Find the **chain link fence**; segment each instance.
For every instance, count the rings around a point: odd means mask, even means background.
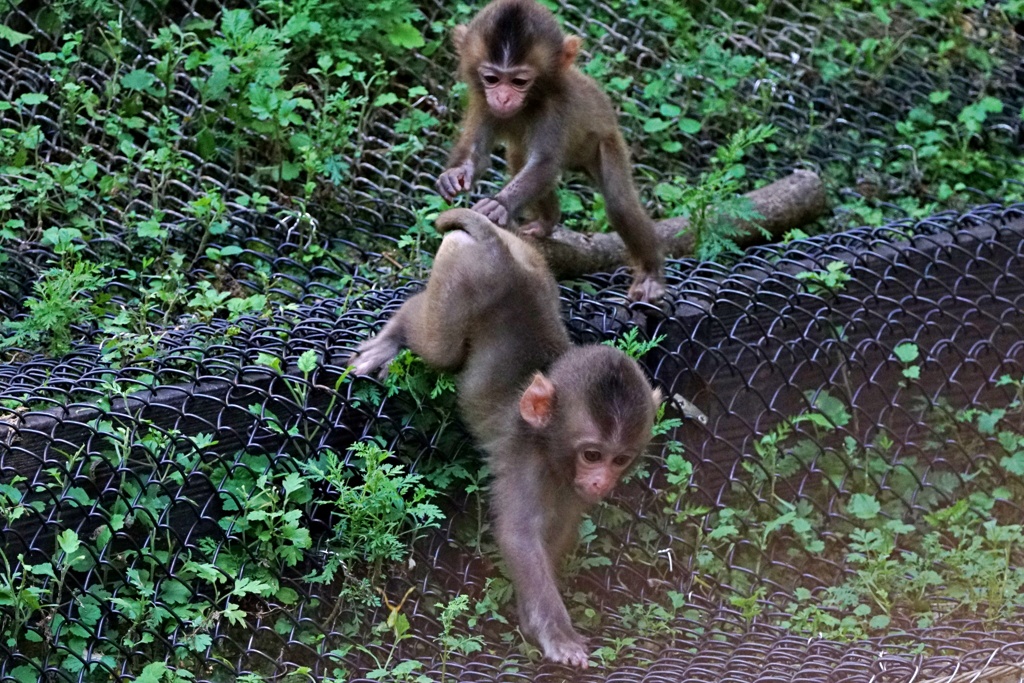
[[[333,161],[341,178],[303,185],[274,154],[281,141],[251,118],[256,143],[231,155],[203,153],[206,136],[221,147],[236,127],[160,49],[166,31],[248,9],[257,26],[275,21],[268,3],[147,2],[91,5],[8,2],[3,25],[31,39],[0,49],[4,175],[0,180],[1,217],[16,238],[1,241],[0,313],[23,322],[36,283],[68,256],[111,265],[88,298],[114,307],[74,320],[64,352],[45,352],[25,341],[8,347],[0,373],[0,681],[564,680],[571,672],[541,663],[519,636],[487,526],[485,480],[474,448],[454,414],[451,387],[408,360],[386,383],[346,376],[347,355],[421,286],[428,270],[407,230],[428,221],[417,199],[431,195],[460,106],[451,88],[453,57],[442,40],[380,65],[398,102],[368,99],[355,134]],[[672,210],[656,184],[708,172],[717,149],[740,125],[764,119],[778,128],[773,149],[752,150],[744,160],[749,178],[765,183],[800,167],[819,172],[837,209],[804,238],[751,250],[725,265],[683,259],[668,263],[669,310],[626,303],[627,273],[598,274],[562,286],[563,311],[575,342],[619,339],[631,329],[658,343],[640,362],[667,395],[691,400],[708,420],[685,419],[678,399],[669,401],[662,432],[639,471],[586,524],[564,590],[575,621],[592,640],[595,668],[574,675],[580,681],[1010,681],[1024,676],[1021,508],[1024,492],[1024,203],[1020,154],[1024,76],[1019,33],[995,2],[971,7],[959,19],[849,14],[841,21],[814,2],[774,2],[755,18],[723,5],[705,18],[739,16],[701,52],[697,72],[669,70],[675,29],[627,3],[566,4],[558,16],[586,38],[590,62],[610,62],[644,197],[655,216]],[[985,95],[1001,100],[962,142],[962,187],[943,187],[912,112],[927,100],[961,113]],[[701,131],[664,139],[649,122],[714,106],[699,82],[730,77],[716,96],[756,103],[731,115],[705,109]],[[419,520],[412,557],[397,563],[356,526],[362,512],[382,520]],[[140,237],[160,233],[168,259],[157,280],[178,299],[158,298],[134,276],[152,256]],[[227,292],[252,309],[178,304]],[[451,19],[451,7],[420,5],[423,27]],[[144,330],[111,320],[146,305]],[[654,84],[667,89],[684,113],[664,112]],[[324,83],[307,73],[310,99],[326,102]],[[148,70],[163,77],[136,88],[125,76]],[[87,236],[61,241],[51,227],[77,227]],[[425,502],[437,504],[444,515],[432,526]],[[479,191],[501,183],[500,162]],[[186,122],[175,132],[161,126],[168,116]],[[226,23],[199,30],[230,37]],[[441,494],[416,498],[424,483]],[[414,539],[395,530],[400,547]]]

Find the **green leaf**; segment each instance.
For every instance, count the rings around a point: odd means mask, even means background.
[[[916,361],[919,356],[919,350],[916,344],[910,343],[903,343],[894,348],[893,352],[897,359],[904,363],[910,363]]]
[[[204,652],[209,648],[213,641],[212,636],[202,633],[201,633],[194,636],[192,640],[192,649],[196,652]]]
[[[656,196],[667,202],[675,202],[681,199],[684,193],[683,189],[674,184],[668,183],[660,183],[655,186],[654,192]]]
[[[296,604],[299,599],[299,595],[294,589],[287,587],[280,587],[275,595],[275,596],[282,604],[289,605]]]
[[[66,529],[58,535],[57,539],[60,549],[71,559],[81,546],[80,541],[75,531],[71,529]]]
[[[391,27],[387,34],[389,41],[396,46],[408,49],[417,48],[425,45],[425,41],[422,35],[415,27],[408,23],[400,23]]]
[[[161,662],[152,662],[144,667],[142,671],[136,679],[137,683],[160,683],[163,679],[165,674],[168,670],[167,664]]]
[[[869,624],[870,628],[874,630],[882,630],[887,628],[891,622],[891,618],[887,615],[876,615],[870,619]]]
[[[56,578],[53,566],[49,563],[43,563],[35,565],[29,565],[27,568],[30,573],[37,576],[47,576],[51,578]]]
[[[144,91],[150,88],[157,80],[156,76],[152,73],[143,69],[135,69],[121,78],[121,85],[126,88],[131,90]]]
[[[1004,418],[1006,414],[1006,409],[999,408],[987,413],[978,414],[977,422],[978,428],[981,433],[987,435],[995,434],[995,429],[1000,420]]]
[[[26,665],[24,666],[20,666],[12,670],[11,674],[18,683],[37,683],[41,679],[40,672],[37,668]]]
[[[814,408],[827,417],[833,426],[838,427],[842,427],[848,424],[851,420],[851,416],[843,402],[824,391],[820,391],[817,396],[813,397],[812,404]],[[807,399],[812,400],[809,394]]]
[[[678,117],[681,113],[681,108],[676,105],[668,103],[662,103],[659,108],[661,115],[670,119]]]
[[[18,98],[18,101],[27,106],[34,106],[45,102],[49,100],[47,95],[40,93],[25,93]]]
[[[714,540],[727,539],[738,534],[738,528],[732,524],[725,523],[717,525],[708,535],[708,538]]]
[[[979,102],[978,106],[983,110],[990,113],[998,113],[1002,112],[1004,106],[1002,101],[992,96],[987,96]]]
[[[272,368],[281,373],[281,359],[273,355],[263,352],[259,352],[257,356],[256,364]]]
[[[162,599],[169,604],[174,605],[186,605],[191,597],[192,593],[186,585],[180,581],[174,580],[169,580],[161,583],[160,592]]]
[[[254,25],[252,19],[250,11],[245,9],[225,10],[221,21],[221,27],[224,33],[231,36],[243,37],[252,30]]]
[[[305,486],[305,482],[301,474],[294,472],[287,475],[282,482],[282,486],[284,490],[286,499],[290,498],[292,493],[299,491]]]
[[[869,520],[877,517],[881,509],[879,502],[870,494],[858,493],[852,495],[849,505],[847,507],[849,513],[862,520]]]
[[[208,160],[212,159],[216,152],[216,139],[213,131],[208,128],[203,128],[196,136],[196,151],[203,159]]]
[[[79,605],[79,613],[78,615],[80,623],[90,627],[97,625],[104,614],[97,604],[90,602]]]
[[[929,101],[933,104],[940,104],[946,102],[949,98],[951,94],[947,89],[943,91],[938,91],[932,92],[929,96]]]
[[[652,117],[647,120],[643,126],[643,130],[648,133],[654,133],[662,131],[669,127],[670,123],[663,119],[656,117]]]
[[[678,128],[684,133],[691,135],[695,135],[701,130],[702,124],[701,122],[690,118],[684,118],[679,121]]]
[[[136,230],[139,237],[159,240],[163,240],[167,235],[167,231],[163,229],[159,222],[154,220],[141,222]]]
[[[5,39],[13,48],[33,37],[29,34],[27,34],[16,31],[5,25],[0,24],[0,39]]]
[[[311,349],[308,349],[298,358],[298,369],[304,374],[308,374],[315,370],[319,361],[319,357],[315,350]]]

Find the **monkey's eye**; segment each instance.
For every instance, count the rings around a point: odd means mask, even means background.
[[[524,78],[514,78],[511,82],[514,87],[521,89],[525,89],[529,85],[530,81]]]
[[[602,454],[596,450],[591,449],[584,451],[583,456],[584,460],[591,463],[595,463],[599,462],[602,458]]]
[[[483,80],[486,85],[496,85],[500,82],[500,78],[493,74],[485,74],[481,76]]]
[[[617,455],[613,460],[613,464],[617,467],[624,467],[630,463],[631,459],[628,455]]]

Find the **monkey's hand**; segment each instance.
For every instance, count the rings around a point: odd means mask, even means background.
[[[495,198],[487,198],[476,203],[472,208],[472,210],[484,216],[500,227],[507,227],[509,220],[509,212],[505,205]]]
[[[379,335],[362,343],[348,360],[348,364],[353,368],[353,375],[368,375],[379,369],[378,378],[383,379],[387,376],[389,363],[396,357],[401,348],[396,341],[383,335]]]
[[[637,272],[628,293],[629,298],[634,301],[656,304],[662,298],[665,292],[664,284],[656,277],[648,273]]]
[[[547,633],[537,638],[539,644],[544,653],[545,658],[552,661],[582,669],[587,669],[589,665],[587,647],[587,641],[570,628],[568,632],[558,631]]]
[[[473,180],[473,168],[472,163],[468,162],[459,166],[448,169],[441,174],[438,179],[436,184],[439,192],[446,201],[452,202],[459,193],[470,190]]]

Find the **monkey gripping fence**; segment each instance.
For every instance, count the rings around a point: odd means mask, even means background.
[[[1014,395],[998,378],[1024,376],[1024,206],[995,204],[751,250],[731,267],[677,260],[669,264],[672,311],[624,306],[625,272],[584,278],[587,286],[562,288],[566,318],[576,342],[610,340],[634,325],[659,344],[641,361],[667,395],[686,397],[707,415],[707,424],[689,420],[653,446],[648,464],[593,516],[598,530],[579,553],[584,564],[566,583],[580,628],[604,651],[602,664],[576,678],[597,681],[1018,681],[1024,656],[1021,610],[955,609],[954,599],[923,591],[916,601],[947,617],[931,623],[893,616],[893,624],[840,640],[816,630],[803,608],[858,572],[847,538],[867,517],[852,504],[857,494],[881,503],[880,515],[914,523],[959,499],[980,478],[997,491],[995,513],[1003,523],[1020,522],[1020,478],[999,464],[1012,448],[992,429],[962,418],[964,407],[1007,408]],[[447,139],[429,138],[419,160],[397,162],[378,150],[380,141],[398,140],[397,115],[385,106],[370,116],[365,150],[351,161],[356,182],[341,191],[343,211],[315,208],[297,219],[276,202],[263,214],[229,201],[229,232],[210,245],[243,247],[227,273],[201,261],[187,272],[188,292],[207,279],[248,293],[267,291],[257,274],[271,273],[271,294],[292,305],[271,315],[168,325],[149,361],[115,368],[87,324],[75,329],[83,341],[58,361],[25,352],[0,369],[0,626],[0,681],[189,680],[323,680],[349,668],[351,681],[380,677],[372,669],[414,662],[407,679],[477,681],[562,680],[568,672],[529,660],[512,628],[485,610],[471,628],[461,616],[448,635],[483,638],[480,651],[442,645],[439,605],[462,593],[486,606],[488,578],[500,575],[473,541],[477,497],[453,494],[443,503],[447,522],[415,543],[414,565],[390,568],[385,594],[407,619],[411,629],[392,650],[392,632],[347,632],[334,610],[338,584],[303,580],[330,560],[331,547],[321,541],[337,520],[324,504],[340,492],[320,484],[299,523],[315,540],[293,568],[251,555],[265,579],[281,583],[273,598],[217,594],[231,582],[198,579],[195,566],[253,547],[242,526],[221,526],[229,511],[242,509],[261,474],[281,493],[305,460],[376,437],[416,471],[473,455],[462,427],[425,401],[413,420],[408,394],[386,396],[371,379],[340,382],[345,357],[421,283],[374,289],[364,267],[386,276],[386,243],[414,220],[415,196],[433,183]],[[750,159],[752,176],[773,180],[797,164],[859,167],[855,133],[899,121],[916,100],[935,90],[937,77],[898,60],[867,89],[806,78],[807,51],[825,34],[859,40],[858,28],[813,23],[804,4],[779,3],[785,12],[750,30],[749,50],[772,59],[773,123],[793,135],[807,127],[810,110],[832,117],[820,138],[800,156]],[[68,130],[52,100],[22,112],[0,111],[0,129],[41,125],[40,157],[64,160],[89,141],[103,171],[129,163],[92,122]],[[203,188],[278,191],[249,184],[253,164],[230,169],[194,157],[184,177],[160,186],[176,247],[189,255],[201,250],[182,207]],[[638,72],[658,65],[659,30],[597,3],[562,8],[571,27],[604,22],[594,53],[622,51]],[[11,4],[5,24],[39,36],[28,47],[0,49],[0,90],[8,101],[26,92],[51,92],[50,71],[38,54],[51,47],[30,6]],[[0,309],[13,316],[53,252],[32,238],[5,250]],[[129,228],[105,218],[104,236],[81,246],[91,259],[133,263]],[[172,22],[217,11],[196,2],[142,3],[122,10],[148,9]],[[1020,59],[1008,58],[988,86],[1021,104]],[[127,192],[118,197],[81,199],[99,217],[106,200],[128,213],[140,199]],[[101,93],[111,75],[83,62],[77,81]],[[155,30],[140,23],[126,40],[143,65],[153,61],[141,47]],[[692,157],[656,160],[666,176],[707,158],[699,147]],[[181,82],[169,100],[186,113],[203,107]],[[976,92],[967,75],[953,77],[950,90],[966,101]],[[329,248],[323,261],[310,267],[302,257],[313,241]],[[986,124],[994,134],[1013,134],[1011,119],[993,116]],[[822,548],[802,536],[797,516],[813,521]],[[106,289],[116,302],[138,294],[117,281]],[[297,368],[308,349],[320,359],[308,376]],[[928,44],[942,29],[933,24],[908,41]],[[680,467],[675,442],[683,443],[692,474]],[[198,601],[217,606],[216,613],[189,614]],[[137,184],[148,193],[156,183],[140,169]],[[440,3],[423,7],[430,17],[446,17]],[[280,360],[281,371],[258,360],[260,354]],[[369,621],[383,624],[390,613],[381,607]],[[1021,570],[1018,547],[1006,577]],[[844,614],[832,603],[815,617]]]

